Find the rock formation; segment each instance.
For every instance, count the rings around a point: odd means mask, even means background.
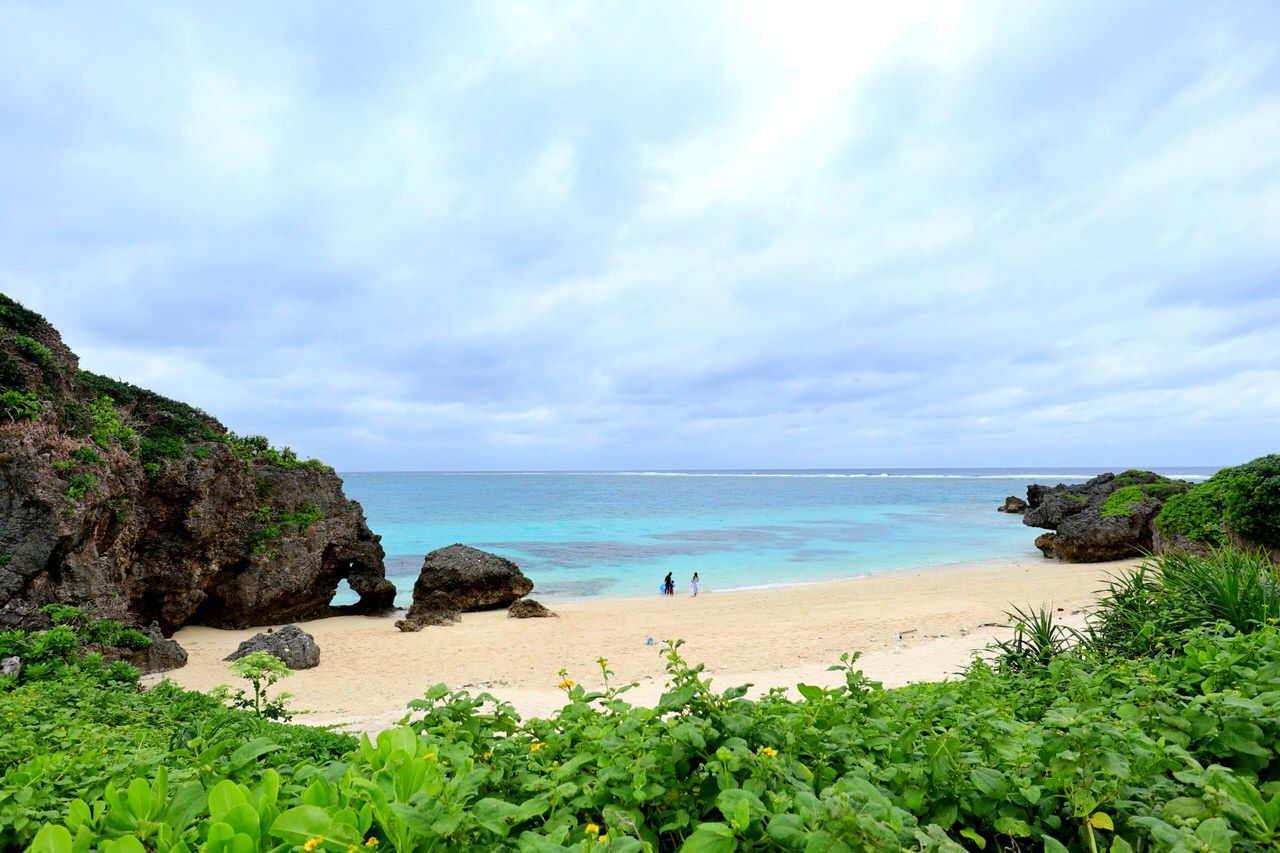
[[[522,598],[512,603],[508,609],[508,618],[538,618],[557,617],[557,614],[535,600],[527,598]]]
[[[413,602],[405,618],[396,624],[403,631],[415,631],[427,625],[448,624],[455,620],[458,612],[497,609],[507,607],[533,590],[533,584],[512,561],[459,543],[430,552],[427,556],[413,590]]]
[[[319,617],[337,612],[379,612],[393,607],[394,586],[385,579],[382,547],[367,526],[360,505],[344,496],[341,481],[328,467],[271,447],[263,437],[234,437],[211,415],[129,384],[80,370],[77,359],[46,320],[0,293],[0,626],[41,628],[38,607],[55,601],[79,606],[93,616],[141,626],[155,621],[166,635],[187,623],[240,627]],[[329,604],[343,578],[360,597],[358,604],[339,610]]]
[[[175,639],[165,638],[157,622],[153,621],[143,632],[152,642],[147,648],[132,651],[124,658],[131,664],[136,667],[144,674],[170,671],[185,666],[188,659],[188,653]]]
[[[1027,502],[1015,496],[1007,496],[1003,505],[997,508],[997,511],[1006,513],[1017,514],[1024,513],[1028,506]]]
[[[1055,531],[1038,536],[1034,543],[1046,556],[1070,562],[1096,562],[1142,555],[1154,548],[1154,520],[1166,500],[1191,488],[1191,484],[1143,471],[1131,470],[1120,474],[1104,473],[1081,484],[1050,487],[1036,484],[1028,487],[1028,507],[1023,518],[1023,524]]]
[[[236,650],[226,657],[225,661],[235,661],[255,652],[265,652],[276,657],[292,670],[310,669],[318,666],[320,661],[320,650],[313,636],[294,625],[286,625],[277,630],[259,633],[241,643]]]

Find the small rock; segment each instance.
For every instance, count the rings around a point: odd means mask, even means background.
[[[0,660],[0,676],[8,676],[19,677],[21,670],[21,659],[17,656],[13,656]]]
[[[1023,513],[1027,510],[1028,506],[1026,501],[1015,496],[1008,496],[1002,506],[996,509],[1000,512],[1018,514]]]
[[[320,662],[320,650],[313,637],[295,625],[287,625],[272,633],[260,633],[241,643],[235,651],[223,660],[230,661],[237,660],[257,651],[264,651],[277,657],[292,670],[315,668]]]
[[[559,616],[534,599],[522,598],[512,603],[508,609],[508,618],[534,618],[557,617]]]
[[[188,659],[188,652],[175,640],[164,636],[157,621],[153,621],[142,633],[151,638],[152,644],[145,649],[131,651],[127,657],[128,662],[145,674],[169,671],[185,666]]]
[[[403,632],[415,632],[429,626],[449,626],[461,620],[461,612],[451,606],[451,600],[448,594],[441,591],[427,593],[422,599],[416,599],[404,619],[396,621],[396,627]]]

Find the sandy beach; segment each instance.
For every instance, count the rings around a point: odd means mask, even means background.
[[[946,678],[963,668],[972,654],[1001,633],[1009,605],[1052,605],[1069,625],[1083,622],[1081,610],[1095,598],[1107,575],[1135,561],[1084,565],[1029,559],[910,570],[852,580],[786,588],[718,593],[707,587],[694,599],[682,583],[676,597],[616,598],[553,603],[558,619],[509,619],[504,611],[465,614],[460,624],[403,634],[394,627],[394,617],[337,617],[304,624],[322,649],[320,667],[295,673],[277,686],[294,694],[291,707],[309,712],[296,719],[311,724],[340,724],[354,731],[375,731],[396,723],[406,712],[406,703],[437,683],[491,693],[514,704],[523,715],[548,715],[562,704],[559,669],[590,688],[600,683],[596,658],[605,657],[618,682],[640,682],[628,696],[635,703],[653,703],[661,693],[665,675],[660,654],[664,639],[683,638],[685,659],[704,663],[719,689],[750,682],[760,691],[776,686],[838,683],[841,675],[825,671],[845,651],[861,650],[860,668],[888,686]],[[191,656],[187,666],[167,675],[183,687],[206,690],[235,680],[223,658],[257,630],[223,630],[190,626],[175,635]]]

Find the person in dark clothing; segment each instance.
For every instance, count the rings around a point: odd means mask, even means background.
[[[674,584],[673,573],[668,572],[664,581],[664,594],[670,596],[674,596]]]

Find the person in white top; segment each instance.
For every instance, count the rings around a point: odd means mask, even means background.
[[[695,598],[698,594],[698,590],[700,581],[698,573],[694,572],[690,582],[691,594]]]

